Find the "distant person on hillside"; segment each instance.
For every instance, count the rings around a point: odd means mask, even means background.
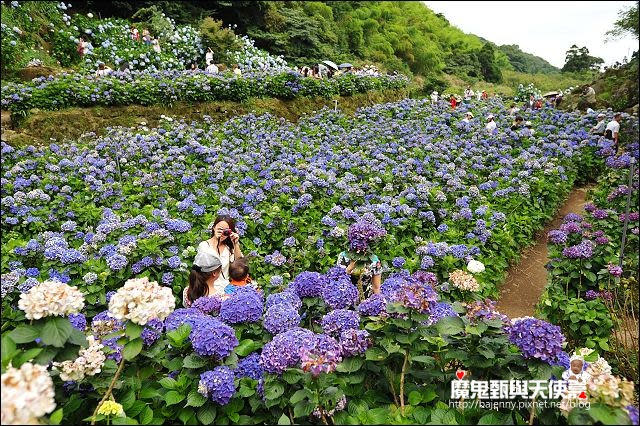
[[[452,94],[450,98],[450,102],[452,109],[455,109],[457,105],[457,102],[455,96]]]
[[[431,104],[434,105],[438,103],[438,97],[439,99],[438,92],[434,90],[431,95],[430,97],[431,99]]]
[[[522,135],[525,136],[529,136],[529,137],[533,136],[534,132],[533,127],[531,121],[526,121],[524,125],[525,127],[522,131]]]
[[[511,127],[509,128],[513,131],[519,130],[524,122],[523,118],[520,116],[516,116],[515,120],[513,122]]]
[[[85,38],[81,37],[80,38],[77,45],[77,51],[81,58],[82,57],[87,53],[88,47],[88,43],[83,39]]]
[[[208,48],[206,53],[205,56],[205,63],[208,65],[212,63],[213,63],[213,52],[211,48]]]
[[[481,99],[483,100],[487,100],[488,98],[488,92],[487,94],[486,90],[483,90],[481,95]]]
[[[216,74],[219,72],[219,68],[213,63],[209,63],[211,64],[208,64],[205,70],[209,73]]]
[[[467,112],[466,111],[465,116],[462,121],[462,122],[466,123],[470,123],[471,119],[474,117],[472,113],[471,112]]]
[[[199,70],[198,64],[195,62],[193,63],[192,63],[190,67],[190,71],[193,71],[194,72]]]
[[[538,98],[535,103],[534,105],[534,109],[541,109],[542,107],[542,99],[540,98]]]
[[[137,29],[133,25],[131,28],[131,36],[132,40],[137,41],[141,40],[140,39],[140,35]]]
[[[104,63],[100,63],[96,72],[96,75],[99,76],[105,76],[111,73],[113,70],[105,65]]]
[[[159,54],[160,52],[161,54],[161,49],[159,45],[159,42],[157,38],[154,38],[151,43],[152,47],[154,51],[155,52]]]
[[[583,93],[583,97],[580,101],[580,107],[584,108],[585,107],[595,107],[596,103],[596,95],[595,91],[592,86],[588,86]]]
[[[535,98],[533,94],[531,94],[529,99],[525,104],[524,106],[524,110],[529,109],[533,109],[535,102]]]
[[[563,98],[562,95],[558,95],[555,99],[554,105],[557,109],[559,107],[562,102]]]
[[[237,76],[241,76],[242,74],[242,73],[238,65],[239,64],[234,64],[233,67],[233,74]]]
[[[485,127],[488,132],[490,133],[497,129],[497,125],[495,121],[494,122],[494,118],[493,114],[489,114],[487,117],[487,123]]]
[[[514,116],[520,109],[513,103],[512,103],[509,110],[508,111],[510,116]]]
[[[129,73],[130,72],[129,63],[126,61],[125,61],[121,63],[118,70],[121,72],[125,73]]]
[[[474,94],[473,90],[472,90],[469,85],[466,90],[465,88],[464,95],[464,101],[467,102],[468,102],[473,98]]]
[[[479,89],[476,93],[476,97],[477,101],[481,101],[482,99],[482,91],[479,91]]]
[[[605,134],[605,131],[607,123],[605,121],[605,114],[601,113],[597,115],[597,123],[590,129],[590,133],[602,136]]]
[[[621,117],[621,113],[616,113],[613,119],[607,125],[605,131],[605,137],[606,139],[614,141],[614,145],[616,153],[617,153],[619,145],[619,134]]]
[[[142,39],[143,41],[146,45],[150,45],[151,43],[151,36],[149,30],[145,28],[143,31],[142,35]]]

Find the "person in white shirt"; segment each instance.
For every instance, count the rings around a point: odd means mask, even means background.
[[[105,65],[104,63],[100,63],[99,66],[98,70],[96,71],[96,75],[99,76],[105,76],[111,73],[113,70]]]
[[[473,90],[469,87],[466,88],[464,92],[464,100],[467,102],[471,100],[474,95],[474,94]]]
[[[480,101],[482,96],[482,92],[481,91],[477,91],[476,94],[477,101]]]
[[[613,120],[608,123],[605,130],[605,137],[610,140],[614,141],[615,151],[618,152],[618,143],[619,133],[620,127],[621,113],[615,113]]]
[[[439,95],[437,91],[433,91],[431,95],[431,103],[433,104],[437,104],[438,100],[438,95]]]
[[[209,63],[206,68],[206,72],[210,73],[217,74],[219,71],[218,67],[213,63]]]
[[[233,74],[237,76],[241,76],[242,74],[241,70],[239,69],[238,64],[234,64],[233,67]]]
[[[205,56],[206,64],[208,65],[212,63],[213,63],[213,52],[211,48],[208,48],[206,53]]]
[[[159,42],[157,38],[154,38],[151,43],[152,45],[152,49],[157,53],[161,53],[161,49],[159,45]]]
[[[473,114],[471,112],[467,112],[465,113],[465,117],[462,121],[462,122],[469,123],[471,122],[469,121],[473,118]]]
[[[600,135],[604,135],[606,126],[605,118],[605,114],[601,113],[597,115],[597,123],[590,129],[590,133]]]
[[[487,123],[485,127],[487,131],[491,133],[492,132],[497,128],[497,125],[494,120],[494,116],[491,114],[490,113],[487,117]]]

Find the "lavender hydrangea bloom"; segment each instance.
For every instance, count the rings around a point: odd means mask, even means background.
[[[322,289],[322,297],[325,303],[332,309],[342,309],[356,305],[358,298],[358,290],[344,270],[340,269],[340,275],[336,277],[327,277]]]
[[[448,303],[444,302],[431,302],[429,310],[429,318],[426,325],[430,325],[434,324],[444,317],[458,317],[459,315],[454,311],[452,306]]]
[[[358,307],[358,311],[361,315],[370,316],[379,316],[386,312],[387,298],[384,294],[374,294],[369,297],[361,302]]]
[[[349,227],[347,234],[348,237],[350,250],[360,253],[366,252],[369,248],[370,244],[387,234],[386,230],[382,227],[380,222],[372,214],[368,213],[361,217],[358,221]]]
[[[339,333],[348,329],[358,329],[360,317],[357,312],[345,309],[336,309],[323,316],[321,322],[322,328],[326,334],[333,335],[339,335]]]
[[[87,324],[87,320],[84,314],[80,313],[75,313],[77,314],[69,314],[68,318],[72,326],[77,329],[81,331],[85,331]]]
[[[358,355],[364,353],[372,344],[372,340],[369,335],[369,332],[365,330],[348,329],[340,333],[340,343],[341,355],[344,357],[349,357]]]
[[[286,291],[278,293],[274,293],[267,296],[265,307],[267,310],[271,307],[278,304],[288,304],[292,306],[295,310],[299,310],[302,306],[302,303],[300,299],[297,294],[292,291]]]
[[[553,230],[548,233],[548,239],[551,243],[556,244],[565,244],[567,241],[567,234],[564,232],[560,230]]]
[[[278,334],[298,326],[300,322],[300,316],[297,311],[297,310],[287,303],[272,305],[267,311],[264,318],[263,325],[266,330],[273,335]]]
[[[206,314],[213,315],[218,315],[220,311],[222,302],[218,297],[214,296],[203,296],[194,301],[190,307],[198,309]]]
[[[208,317],[200,310],[192,307],[190,308],[180,308],[175,310],[166,318],[165,323],[165,327],[167,331],[171,331],[178,328],[185,323],[190,325],[193,331],[194,324],[202,319]]]
[[[396,268],[402,268],[404,265],[406,261],[405,260],[403,257],[395,257],[392,261],[392,266]]]
[[[201,356],[214,356],[218,361],[229,355],[239,343],[236,337],[234,329],[215,318],[206,316],[196,321],[189,337],[195,352]]]
[[[585,299],[588,300],[595,300],[597,297],[598,299],[599,294],[597,291],[593,290],[587,290],[585,294]]]
[[[525,358],[534,358],[539,359],[548,363],[556,361],[561,353],[565,338],[560,328],[545,321],[533,318],[525,318],[513,321],[511,325],[506,328],[510,342],[518,346]]]
[[[277,335],[263,347],[260,358],[260,363],[266,372],[280,374],[288,368],[293,367],[300,361],[300,349],[305,342],[315,337],[312,331],[301,328],[295,328]]]
[[[116,363],[120,363],[122,359],[122,355],[123,345],[120,345],[117,343],[118,337],[116,337],[109,339],[104,339],[100,342],[111,352],[107,354],[106,358],[114,360]]]
[[[229,324],[235,324],[247,322],[254,322],[259,321],[263,313],[263,302],[262,297],[255,289],[249,288],[240,288],[227,299],[222,302],[219,317],[225,322]]]
[[[200,380],[198,388],[198,392],[209,398],[212,401],[216,402],[221,405],[226,405],[231,399],[235,393],[235,376],[233,371],[227,366],[219,366],[213,369],[215,370],[206,371],[200,375]]]
[[[593,256],[594,244],[591,240],[583,240],[581,243],[573,246],[565,247],[562,253],[565,257],[572,259],[577,259],[581,258],[584,259],[588,259]]]
[[[141,337],[145,346],[150,346],[154,343],[161,337],[164,327],[163,321],[157,319],[153,319],[148,322],[144,328],[141,333]]]
[[[639,411],[638,407],[631,405],[629,405],[624,408],[627,413],[631,422],[631,424],[637,426],[639,423]]]
[[[235,375],[238,379],[246,377],[255,380],[260,380],[263,376],[263,369],[260,363],[260,355],[256,352],[254,352],[249,355],[239,360],[237,366],[235,370]]]
[[[311,297],[319,297],[321,294],[324,282],[320,273],[306,271],[299,274],[290,285],[290,287],[300,298]]]

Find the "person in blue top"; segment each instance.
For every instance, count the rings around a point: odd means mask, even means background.
[[[380,293],[382,268],[381,262],[375,254],[370,254],[366,263],[358,262],[354,259],[351,259],[347,251],[343,251],[338,255],[337,265],[343,267],[350,276],[355,285],[360,278],[361,280],[365,298],[375,294]]]

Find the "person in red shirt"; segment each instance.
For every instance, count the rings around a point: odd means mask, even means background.
[[[483,90],[481,95],[481,99],[483,100],[487,100],[488,98],[488,93],[484,90]]]
[[[452,109],[455,109],[457,104],[456,99],[454,95],[451,95],[450,101]]]

